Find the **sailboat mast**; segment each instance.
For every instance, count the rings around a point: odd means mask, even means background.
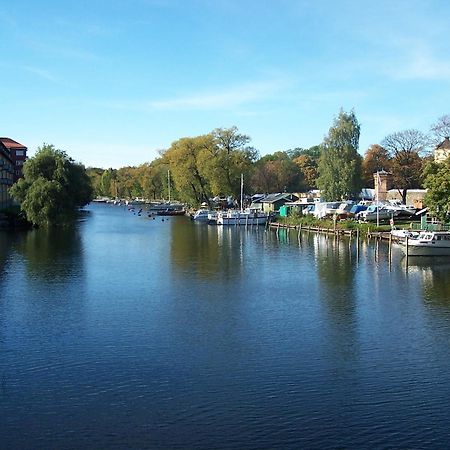
[[[169,169],[167,173],[168,185],[168,200],[170,204],[171,198],[171,194],[170,177],[170,171]]]
[[[381,182],[378,170],[377,171],[377,184],[376,189],[377,211],[376,220],[377,218],[377,227],[379,227],[379,187],[381,183]]]

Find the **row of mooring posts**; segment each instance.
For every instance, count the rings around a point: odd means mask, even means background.
[[[341,233],[334,228],[325,228],[306,226],[302,226],[301,224],[297,227],[282,226],[280,223],[272,224],[276,229],[278,235],[280,228],[284,228],[288,230],[293,228],[297,230],[297,240],[301,245],[302,239],[302,232],[306,231],[308,234],[312,232],[319,234],[324,233],[328,241],[330,235],[334,235],[337,240],[342,233]],[[391,233],[387,236],[380,233],[371,233],[369,228],[367,235],[367,239],[370,241],[373,237],[376,242],[375,257],[378,261],[378,244],[380,240],[388,240],[388,255],[389,269],[391,269],[393,254],[392,247],[393,249],[393,238]],[[358,227],[356,230],[345,234],[349,235],[349,248],[352,244],[354,234],[355,235],[356,241],[356,256],[359,260],[361,237],[360,229]],[[409,253],[408,237],[406,237],[405,245],[406,247],[406,268],[408,267]],[[267,226],[271,226],[268,223]]]

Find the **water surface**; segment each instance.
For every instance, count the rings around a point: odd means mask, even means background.
[[[384,243],[362,243],[358,252],[355,241],[253,227],[222,228],[192,223],[185,217],[154,219],[134,214],[121,206],[91,205],[73,228],[0,234],[0,448],[130,448],[262,449],[267,448],[445,448],[449,445],[450,387],[450,261],[411,260],[408,268],[400,252],[395,248],[391,265]]]

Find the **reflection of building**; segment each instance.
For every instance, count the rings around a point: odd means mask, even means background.
[[[8,192],[9,188],[13,183],[14,172],[14,168],[12,160],[9,149],[3,145],[3,144],[0,140],[0,210],[10,206],[11,200]]]
[[[450,141],[449,137],[445,137],[444,141],[437,145],[436,149],[434,151],[434,156],[435,162],[439,163],[445,161],[450,155]]]
[[[27,147],[9,138],[5,137],[0,137],[0,142],[9,150],[11,159],[14,167],[14,181],[17,181],[22,175],[22,167],[26,159]]]

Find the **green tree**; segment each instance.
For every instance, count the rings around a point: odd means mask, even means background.
[[[252,147],[247,144],[250,142],[250,137],[239,133],[237,127],[232,127],[227,129],[220,128],[213,130],[211,134],[213,141],[213,145],[203,154],[201,165],[201,169],[205,176],[209,180],[211,190],[214,195],[232,195],[238,198],[240,191],[240,178],[242,173],[246,180],[250,179],[253,165],[257,158],[257,151]]]
[[[443,221],[448,220],[450,209],[450,157],[447,160],[439,164],[433,162],[429,162],[424,169],[424,186],[427,190],[424,201],[433,216]]]
[[[64,151],[58,150],[52,145],[44,144],[37,152],[35,156],[26,161],[23,168],[24,177],[19,180],[10,190],[11,195],[19,202],[28,220],[35,225],[42,226],[67,223],[73,219],[77,209],[92,200],[93,192],[91,181],[83,165],[74,162]]]
[[[315,189],[317,181],[318,173],[318,159],[315,158],[307,154],[301,154],[292,161],[298,166],[301,173],[303,181],[303,188],[307,190]]]
[[[93,195],[96,196],[101,197],[106,195],[107,194],[103,193],[102,184],[102,176],[104,172],[104,169],[99,168],[87,167],[86,172],[90,178],[93,190]]]
[[[205,170],[205,158],[207,158],[214,144],[212,134],[202,136],[182,138],[172,144],[170,148],[165,153],[165,157],[169,160],[171,174],[176,188],[180,194],[180,200],[193,204],[199,204],[203,202],[208,202],[211,196],[211,192],[208,179]]]
[[[322,147],[321,145],[316,145],[309,148],[303,149],[305,148],[298,147],[294,149],[287,150],[286,152],[292,160],[294,160],[300,156],[308,156],[313,159],[317,160],[320,158]]]
[[[302,175],[299,168],[286,152],[279,151],[269,155],[266,155],[258,160],[255,164],[251,180],[252,187],[255,191],[262,192],[270,192],[299,191],[302,186]]]
[[[318,168],[319,174],[317,181],[317,185],[321,192],[321,196],[326,200],[338,200],[356,196],[362,187],[361,170],[362,159],[358,152],[360,130],[360,126],[354,112],[347,113],[341,110],[329,131],[328,135],[324,141]]]

